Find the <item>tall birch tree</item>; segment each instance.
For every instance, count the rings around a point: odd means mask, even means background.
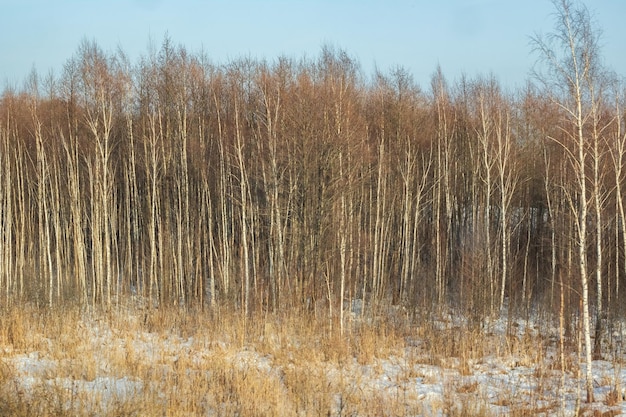
[[[562,137],[552,139],[560,143],[568,156],[576,178],[575,182],[576,190],[570,193],[570,206],[576,213],[575,229],[578,269],[580,276],[581,289],[582,319],[586,367],[586,389],[588,402],[594,402],[593,377],[591,369],[592,355],[589,296],[588,245],[588,218],[589,206],[595,190],[588,190],[586,165],[592,156],[590,148],[591,134],[587,129],[587,123],[593,116],[595,101],[594,86],[600,63],[598,38],[599,34],[592,26],[589,12],[583,5],[579,5],[569,0],[553,0],[556,11],[555,31],[545,36],[536,35],[533,39],[533,44],[540,59],[544,64],[545,72],[537,73],[538,79],[546,84],[563,114]]]

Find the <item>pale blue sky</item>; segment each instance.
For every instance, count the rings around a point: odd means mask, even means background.
[[[0,0],[0,87],[9,84],[19,86],[34,66],[39,73],[60,73],[64,62],[73,55],[82,39],[95,40],[104,50],[113,51],[119,46],[136,62],[139,56],[147,53],[150,38],[158,49],[166,32],[175,44],[182,44],[191,52],[204,51],[217,65],[245,55],[272,60],[280,55],[316,57],[324,44],[342,48],[359,61],[366,76],[372,75],[375,65],[384,72],[398,65],[406,68],[423,88],[429,88],[429,79],[439,63],[448,79],[454,80],[464,73],[470,76],[493,73],[506,87],[519,87],[524,83],[535,60],[530,51],[529,37],[536,32],[547,32],[553,28],[553,6],[549,0],[314,0],[256,0],[125,0]],[[621,75],[626,75],[626,0],[586,0],[587,5],[603,33],[603,54],[606,63]]]

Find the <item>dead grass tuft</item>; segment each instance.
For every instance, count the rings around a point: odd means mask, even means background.
[[[613,389],[607,393],[604,400],[604,404],[610,407],[618,405],[622,402],[622,393],[615,389]]]

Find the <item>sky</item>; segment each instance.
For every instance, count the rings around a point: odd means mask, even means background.
[[[449,81],[463,76],[493,75],[507,88],[524,86],[537,57],[531,51],[530,36],[550,32],[554,25],[554,7],[549,0],[283,0],[0,0],[0,89],[9,85],[19,87],[34,68],[41,74],[60,74],[64,63],[75,54],[82,39],[93,40],[105,51],[113,52],[119,47],[135,62],[148,52],[150,43],[158,49],[166,35],[177,45],[182,45],[190,52],[203,52],[217,65],[245,56],[272,61],[280,56],[315,58],[325,45],[343,49],[360,63],[363,74],[368,78],[377,69],[385,73],[397,67],[406,69],[420,86],[427,89],[438,64]],[[626,76],[626,0],[585,0],[596,26],[602,33],[601,42],[604,62],[622,76]]]

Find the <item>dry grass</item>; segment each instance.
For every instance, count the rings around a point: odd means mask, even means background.
[[[4,352],[0,367],[0,415],[35,415],[176,416],[199,415],[241,416],[403,416],[426,415],[488,416],[492,406],[508,407],[513,415],[526,415],[553,407],[539,401],[542,395],[549,396],[554,380],[529,370],[529,375],[539,386],[529,395],[512,394],[505,385],[496,396],[488,392],[473,376],[483,370],[485,357],[507,358],[512,367],[525,366],[532,361],[544,361],[546,346],[540,338],[486,335],[475,329],[455,328],[439,329],[435,326],[383,318],[351,322],[342,336],[338,324],[325,317],[316,319],[306,314],[273,314],[262,312],[246,318],[227,309],[210,311],[128,308],[97,312],[68,308],[51,310],[27,307],[3,310],[0,325],[0,349]],[[416,391],[415,382],[441,387],[441,393],[428,398]],[[606,405],[614,405],[618,400],[607,395]],[[493,379],[500,376],[507,370],[493,370]]]
[[[226,309],[209,312],[168,309],[147,310],[139,308],[100,312],[90,312],[73,309],[42,310],[32,307],[2,311],[0,330],[0,346],[6,351],[1,366],[0,415],[137,415],[304,416],[357,414],[362,415],[384,415],[383,409],[402,415],[393,397],[382,395],[365,398],[350,374],[343,372],[344,366],[367,365],[378,358],[401,352],[404,340],[384,323],[374,326],[354,326],[343,336],[332,330],[327,319],[313,320],[305,315],[286,315],[260,314],[245,318]]]

